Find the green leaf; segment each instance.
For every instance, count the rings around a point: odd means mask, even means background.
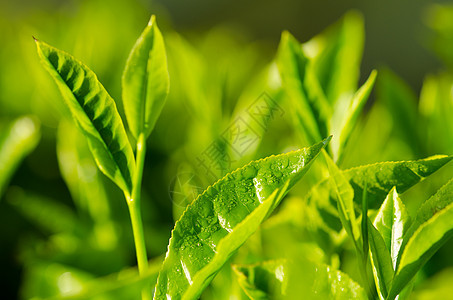
[[[389,299],[393,299],[398,294],[429,259],[453,234],[453,224],[451,221],[453,218],[453,179],[446,184],[439,191],[424,203],[420,208],[411,226],[404,236],[404,241],[401,247],[400,254],[397,265],[397,271],[389,295]]]
[[[40,126],[38,121],[30,117],[22,117],[15,120],[5,128],[2,128],[2,132],[0,135],[0,197],[1,197],[10,179],[21,162],[37,145],[40,139]]]
[[[358,241],[360,237],[360,230],[356,218],[354,208],[354,191],[350,184],[346,178],[329,156],[324,152],[324,158],[325,157],[330,174],[330,181],[333,188],[337,197],[337,202],[338,214],[340,218],[342,224],[349,236],[351,237],[357,248],[359,251],[363,250],[359,246]]]
[[[303,53],[301,45],[289,32],[283,32],[276,60],[282,80],[284,89],[290,98],[291,102],[295,109],[296,119],[301,128],[305,136],[306,142],[311,143],[320,140],[322,135],[327,135],[327,121],[330,117],[331,111],[330,107],[315,76],[312,69],[309,65],[309,61]]]
[[[237,277],[239,284],[250,299],[268,299],[275,295],[285,295],[285,291],[287,284],[287,260],[272,260],[270,261],[266,261],[251,265],[233,265],[232,267]]]
[[[364,41],[364,26],[363,18],[358,12],[350,11],[337,23],[309,41],[303,44],[304,53],[314,62],[314,67],[316,75],[320,82],[329,102],[334,104],[343,97],[350,98],[356,89],[360,70],[360,63],[362,56]]]
[[[366,293],[361,286],[354,281],[346,274],[338,270],[334,270],[327,266],[321,266],[316,270],[315,281],[313,290],[318,297],[316,299],[367,299]]]
[[[330,137],[323,141],[308,148],[251,162],[247,165],[227,175],[205,190],[187,209],[173,229],[163,269],[160,273],[156,288],[155,299],[177,298],[192,299],[197,298],[222,266],[258,227],[261,223],[279,203],[287,188],[291,187],[305,174],[310,164],[330,140]]]
[[[392,188],[377,214],[373,223],[376,228],[384,239],[385,245],[391,256],[393,269],[395,269],[399,251],[401,247],[403,239],[403,235],[409,227],[410,220],[405,207],[398,195],[396,188]]]
[[[289,263],[287,296],[283,299],[312,299],[316,300],[331,299],[368,299],[363,288],[353,280],[346,274],[342,272],[324,264],[315,264],[298,259],[293,263]]]
[[[356,167],[342,171],[343,175],[347,179],[354,190],[354,201],[357,205],[361,205],[363,192],[366,186],[367,199],[369,208],[372,209],[379,207],[384,200],[391,189],[395,186],[400,193],[405,191],[436,171],[447,163],[453,158],[452,156],[439,155],[419,160],[410,161],[388,162],[384,162]],[[330,183],[330,178],[320,182],[311,189],[307,196],[307,201],[322,218],[316,218],[324,223],[322,224],[314,224],[317,228],[328,233],[334,237],[341,229],[341,225],[337,211],[336,192]]]
[[[348,140],[360,114],[364,107],[374,85],[378,71],[373,70],[366,82],[362,86],[351,98],[343,98],[338,101],[331,120],[331,133],[339,138],[333,140],[331,146],[335,161],[339,161],[343,154],[343,150]]]
[[[394,273],[394,270],[392,266],[392,260],[383,238],[377,229],[373,225],[368,219],[368,226],[370,251],[371,261],[377,289],[381,299],[385,299],[388,294],[388,289],[390,288]]]
[[[451,160],[453,156],[437,155],[423,159],[410,161],[384,162],[352,168],[344,171],[344,176],[347,178],[354,189],[355,199],[356,203],[360,203],[364,187],[367,186],[367,196],[370,208],[375,208],[380,205],[392,188],[395,186],[399,193],[402,193],[421,181],[439,169]]]
[[[56,83],[76,123],[87,138],[93,156],[100,170],[123,190],[125,194],[131,194],[131,176],[134,172],[135,163],[132,149],[130,145],[121,119],[118,113],[115,103],[99,81],[93,71],[70,55],[35,39],[37,45],[38,53],[44,66]]]
[[[156,23],[155,17],[153,14],[147,26],[135,44],[129,56],[122,78],[124,108],[130,130],[136,139],[143,132],[147,138],[153,129],[165,103],[169,90],[169,78],[166,53],[163,37]]]
[[[294,260],[289,260],[283,259],[266,261],[250,265],[234,265],[233,268],[238,278],[238,281],[241,287],[250,299],[366,299],[366,294],[362,288],[344,273],[340,271],[332,269],[324,264],[315,263],[310,261],[304,261],[304,259],[297,258]]]
[[[371,254],[373,270],[376,280],[378,291],[382,297],[380,299],[385,299],[388,295],[389,290],[392,282],[400,248],[402,244],[404,234],[407,230],[409,226],[410,220],[405,207],[398,195],[395,186],[389,193],[380,208],[374,220],[373,225],[369,225],[372,231],[373,235],[370,241],[371,247]]]

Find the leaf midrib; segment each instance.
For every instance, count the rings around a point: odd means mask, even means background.
[[[125,175],[120,167],[118,162],[115,158],[109,146],[94,123],[94,118],[93,120],[89,117],[85,108],[80,102],[78,97],[75,95],[73,90],[68,86],[68,82],[61,76],[58,66],[56,67],[45,55],[46,59],[55,70],[58,77],[64,83],[66,88],[69,90],[79,106],[80,106],[93,127],[96,129],[96,133],[100,138],[103,144],[106,148],[109,156],[115,162],[116,166],[120,172],[122,178],[128,189],[130,190],[130,183],[126,179]],[[96,82],[99,91],[104,91],[106,94],[106,96],[111,98],[114,110],[117,111],[117,108],[115,102],[108,93],[103,87],[94,72],[91,72]],[[75,58],[72,57],[67,53],[61,50],[60,51],[66,56],[67,56],[79,64],[80,64],[81,69],[87,76],[89,68],[83,63]],[[45,45],[52,51],[57,55],[60,62],[60,58],[57,51],[55,51],[55,48],[49,45]],[[112,130],[112,142],[114,135]],[[79,88],[84,84],[82,80],[82,84]],[[76,117],[76,121],[78,122]]]

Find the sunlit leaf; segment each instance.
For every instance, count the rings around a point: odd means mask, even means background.
[[[368,299],[363,288],[346,274],[340,270],[336,270],[324,264],[315,264],[308,262],[303,259],[296,259],[294,262],[290,261],[288,271],[288,281],[287,296],[282,299],[312,299],[316,300],[329,299]]]
[[[404,192],[439,169],[451,160],[452,156],[439,155],[419,160],[412,161],[384,162],[356,167],[342,171],[344,177],[348,180],[354,191],[354,201],[355,205],[361,205],[364,188],[366,187],[368,205],[370,209],[377,208],[384,200],[391,189],[395,186],[400,193]],[[336,198],[336,192],[330,183],[330,178],[320,182],[311,189],[307,196],[307,201],[321,217],[316,219],[323,222],[317,225],[317,229],[321,230],[328,233],[334,237],[336,232],[340,231],[342,227],[338,216]]]
[[[155,299],[164,299],[171,297],[190,299],[197,298],[212,279],[221,267],[258,227],[261,223],[277,205],[286,192],[286,188],[293,186],[303,175],[307,171],[310,164],[331,139],[329,138],[313,146],[296,151],[255,161],[227,175],[206,190],[190,205],[175,226],[169,244],[163,271],[159,275],[158,282],[156,288]]]
[[[139,135],[141,132],[147,137],[152,131],[164,105],[169,89],[169,79],[166,54],[164,41],[156,22],[154,14],[150,20],[148,25],[139,38],[130,53],[122,79],[124,107],[130,130],[136,139]]]
[[[128,195],[131,191],[131,176],[135,167],[134,156],[121,119],[118,113],[115,103],[90,69],[67,53],[50,46],[43,42],[36,40],[38,53],[44,66],[56,83],[77,124],[87,138],[91,151],[100,170],[113,181]]]
[[[394,273],[391,257],[386,245],[382,236],[379,232],[369,220],[368,225],[369,241],[371,257],[371,261],[376,284],[380,299],[384,299],[387,297],[389,288],[390,288]]]
[[[358,241],[360,237],[360,230],[356,219],[354,207],[354,191],[352,187],[342,172],[338,168],[329,156],[326,154],[323,156],[325,157],[330,174],[330,181],[337,199],[338,214],[340,218],[342,224],[348,234],[354,242],[357,248],[361,250],[361,247],[359,247]]]
[[[296,119],[304,133],[306,142],[313,143],[321,138],[322,135],[327,135],[327,121],[331,115],[330,107],[312,70],[309,66],[309,60],[305,56],[302,50],[301,44],[288,32],[283,32],[276,60],[282,79],[284,89],[288,95],[295,110]]]
[[[409,227],[410,221],[405,207],[398,195],[396,188],[393,188],[389,193],[378,212],[374,220],[373,224],[384,239],[385,245],[391,256],[393,269],[395,269],[399,251],[403,241],[403,235]]]
[[[233,265],[233,270],[235,271],[239,284],[250,299],[268,299],[275,295],[285,295],[285,291],[287,284],[287,276],[288,268],[286,260],[274,260],[270,261],[267,261],[251,265]]]
[[[374,70],[370,75],[366,82],[363,85],[351,98],[344,98],[336,103],[339,104],[334,108],[334,113],[331,120],[331,133],[339,138],[333,140],[331,146],[333,150],[332,150],[335,160],[340,160],[343,154],[343,150],[348,140],[360,114],[362,111],[370,94],[377,76],[377,72]]]
[[[391,189],[395,186],[399,193],[404,192],[436,171],[449,162],[453,156],[437,155],[423,159],[410,161],[384,162],[352,168],[344,171],[344,175],[350,182],[354,190],[356,203],[360,203],[364,187],[367,186],[367,197],[370,204],[370,208],[375,208],[382,203]]]
[[[333,105],[343,97],[350,98],[357,88],[357,82],[359,78],[360,64],[364,43],[364,24],[362,16],[358,13],[354,11],[350,11],[338,22],[320,34],[303,44],[304,53],[314,62],[314,67],[316,75],[320,82],[329,102]]]
[[[453,218],[453,180],[451,180],[421,206],[411,226],[404,236],[404,241],[401,248],[394,281],[389,294],[389,299],[393,299],[405,286],[428,260],[453,234],[453,224],[451,221]]]

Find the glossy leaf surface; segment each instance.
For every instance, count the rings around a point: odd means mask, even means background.
[[[130,53],[122,79],[124,107],[129,127],[133,135],[137,140],[140,133],[144,133],[146,137],[150,134],[163,108],[169,89],[169,79],[166,52],[163,37],[157,25],[155,16],[153,15],[150,20],[148,25],[139,38]]]
[[[400,251],[401,252],[398,261],[397,270],[391,290],[388,297],[392,299],[397,295],[429,259],[453,234],[453,224],[451,221],[453,218],[453,180],[450,180],[447,184],[442,187],[438,192],[429,199],[421,206],[413,223],[404,237],[404,241]]]
[[[348,234],[353,240],[356,246],[360,249],[359,245],[357,242],[360,237],[360,231],[356,219],[354,208],[354,193],[353,189],[348,181],[343,174],[329,156],[326,153],[325,157],[330,174],[330,181],[334,191],[335,191],[337,202],[338,213],[342,224]]]
[[[285,192],[299,180],[308,169],[309,165],[330,140],[330,137],[325,140],[313,146],[296,151],[255,161],[229,174],[205,190],[187,209],[179,221],[175,224],[163,268],[159,276],[156,288],[155,299],[196,299],[222,266],[228,259],[258,227],[261,223],[278,204]]]
[[[93,71],[70,55],[43,42],[36,40],[39,55],[44,66],[56,83],[76,123],[86,136],[93,156],[100,170],[113,181],[128,195],[131,191],[131,174],[133,174],[135,164],[132,149],[130,145],[121,119],[118,113],[115,103],[99,81]]]
[[[409,161],[385,162],[361,166],[341,171],[346,179],[347,179],[354,190],[354,204],[359,205],[362,201],[362,195],[366,186],[368,206],[372,209],[380,206],[392,188],[396,186],[397,190],[401,193],[405,191],[436,171],[450,161],[452,156],[439,155],[419,160]],[[326,233],[335,240],[338,233],[341,229],[341,223],[338,215],[335,190],[331,185],[328,178],[313,187],[307,196],[307,200],[309,204],[320,218],[315,218],[319,221],[316,225],[316,229]]]
[[[329,102],[333,104],[343,98],[348,98],[353,94],[357,87],[357,82],[359,77],[360,65],[364,43],[364,24],[363,17],[355,11],[350,11],[336,24],[326,29],[324,32],[303,44],[304,53],[312,59],[314,63],[314,69]]]
[[[388,195],[378,212],[373,223],[376,228],[384,239],[385,245],[391,256],[393,269],[396,268],[397,257],[403,241],[403,235],[407,230],[409,226],[409,217],[405,207],[398,195],[396,188],[393,188]]]
[[[365,183],[367,184],[367,196],[371,208],[381,204],[386,197],[389,191],[395,186],[399,193],[403,193],[407,190],[439,169],[451,160],[453,156],[437,155],[428,158],[412,161],[384,162],[352,168],[345,171],[345,175],[349,180],[354,189],[355,197],[361,197]],[[356,200],[359,204],[360,198]]]
[[[376,285],[380,298],[380,299],[384,299],[387,297],[389,288],[390,288],[394,273],[391,257],[384,240],[382,236],[372,223],[368,219],[369,247],[370,245],[371,262]]]
[[[340,271],[332,269],[327,265],[305,261],[300,259],[292,260],[281,259],[279,260],[266,261],[251,265],[234,266],[239,283],[249,298],[254,300],[259,299],[367,299],[364,290],[346,274]]]

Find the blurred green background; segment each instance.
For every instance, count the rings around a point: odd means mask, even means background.
[[[54,278],[64,279],[65,270],[73,270],[74,278],[67,279],[69,287],[90,278],[107,275],[135,265],[135,254],[126,206],[120,192],[97,171],[83,139],[64,116],[68,114],[60,103],[58,91],[39,63],[32,35],[72,54],[95,71],[101,81],[117,103],[121,114],[121,76],[128,53],[151,15],[155,13],[167,44],[171,81],[170,98],[150,139],[144,178],[144,192],[143,211],[150,257],[156,257],[164,253],[174,220],[181,213],[184,203],[172,204],[174,184],[186,174],[193,174],[197,158],[228,126],[238,112],[265,91],[263,72],[274,57],[282,30],[289,30],[300,42],[305,42],[339,20],[347,11],[354,9],[362,14],[365,24],[365,39],[361,69],[361,84],[374,67],[384,71],[371,99],[379,103],[379,95],[393,101],[386,87],[399,80],[387,67],[403,79],[403,97],[410,98],[408,109],[397,112],[408,117],[408,123],[397,124],[398,115],[382,114],[394,121],[379,133],[372,130],[379,122],[368,105],[368,119],[361,120],[365,132],[356,132],[356,139],[376,133],[375,149],[364,149],[365,141],[356,147],[361,154],[345,160],[344,167],[390,159],[413,159],[435,154],[452,154],[453,129],[439,122],[427,130],[444,130],[451,141],[436,142],[435,135],[426,134],[431,140],[410,136],[418,104],[418,96],[424,86],[425,96],[436,89],[441,93],[450,89],[453,61],[453,8],[445,1],[404,0],[400,1],[301,1],[289,0],[277,1],[177,0],[147,1],[143,0],[81,1],[0,1],[0,139],[7,139],[10,132],[28,130],[30,136],[22,148],[24,159],[20,164],[11,167],[11,177],[2,188],[0,181],[0,286],[3,299],[30,298],[35,295],[52,296],[64,283],[55,283]],[[290,108],[281,104],[284,114],[272,124],[258,150],[241,158],[237,165],[253,158],[280,152],[299,145],[293,133],[289,134]],[[427,276],[453,264],[447,255],[451,242],[433,259],[426,272]],[[203,188],[214,179],[200,174],[193,186]],[[425,194],[417,196],[423,199],[440,184],[425,184]],[[451,173],[451,167],[439,175],[439,182]],[[429,111],[430,99],[421,104]],[[11,123],[23,116],[30,116],[18,123]],[[386,143],[394,135],[396,143]]]

